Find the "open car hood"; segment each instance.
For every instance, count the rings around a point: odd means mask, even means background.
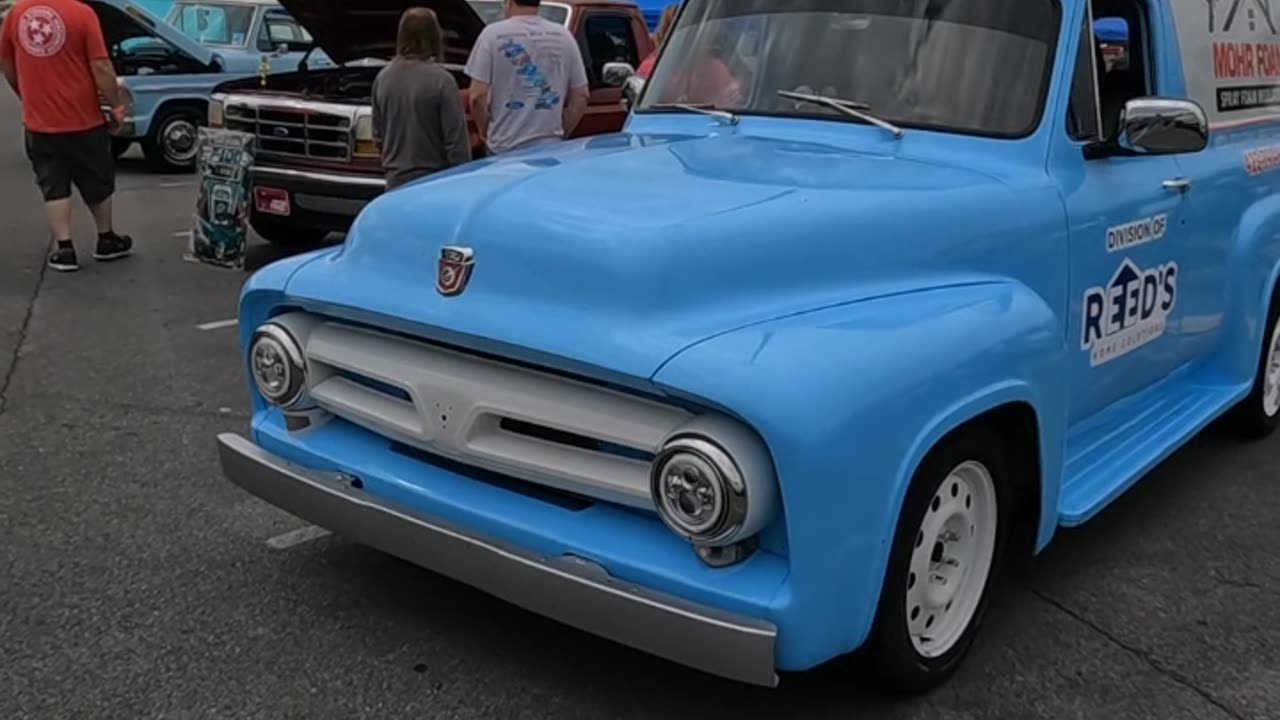
[[[203,64],[211,64],[215,53],[209,48],[190,38],[173,26],[151,13],[142,6],[128,0],[86,0],[98,16],[108,46],[136,38],[159,38]]]
[[[437,14],[444,33],[446,61],[463,62],[486,24],[465,0],[280,0],[281,4],[313,37],[318,47],[337,63],[344,63],[363,58],[389,58],[393,55],[400,16],[406,9],[416,6],[429,8]]]

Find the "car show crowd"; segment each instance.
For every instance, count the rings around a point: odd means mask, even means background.
[[[394,53],[378,72],[371,91],[372,128],[388,190],[474,159],[468,126],[474,126],[487,156],[570,138],[587,112],[590,93],[588,73],[578,39],[562,24],[543,17],[540,0],[504,0],[502,18],[489,23],[471,48],[465,66],[467,93],[460,93],[458,80],[444,66],[446,29],[435,11],[426,7],[407,7],[399,17]],[[22,105],[26,151],[45,204],[52,245],[47,264],[58,271],[79,269],[71,228],[71,190],[76,189],[93,214],[99,234],[93,257],[102,261],[123,258],[132,252],[132,238],[114,233],[110,208],[115,179],[114,161],[129,142],[116,131],[130,118],[132,99],[114,65],[118,51],[104,35],[102,12],[81,0],[4,0],[0,13],[0,70]],[[725,63],[713,56],[688,64],[691,71],[667,84],[671,103],[731,103],[737,86]],[[679,4],[665,5],[638,68],[630,70],[638,80],[649,77],[659,48],[671,28]],[[195,146],[193,129],[165,126],[152,133],[165,136],[181,135],[188,146]],[[182,26],[184,9],[170,13],[168,24]],[[207,31],[209,20],[201,18],[201,32]],[[172,166],[173,150],[162,153]],[[268,56],[262,55],[264,79]]]

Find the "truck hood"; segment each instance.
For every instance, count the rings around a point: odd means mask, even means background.
[[[140,5],[128,0],[86,0],[98,17],[108,46],[135,38],[158,38],[207,66],[213,62],[214,54],[211,49],[188,37],[176,28],[150,12]]]
[[[461,58],[463,63],[485,25],[483,21],[465,0],[281,0],[281,5],[310,32],[316,43],[331,59],[340,64],[367,57],[388,58],[393,56],[400,15],[412,6],[425,7],[435,12],[443,29],[447,59]]]
[[[941,163],[749,136],[663,137],[619,134],[587,138],[473,163],[381,195],[358,218],[343,248],[303,267],[292,277],[286,292],[317,311],[403,322],[403,331],[532,362],[604,369],[633,378],[648,378],[673,354],[709,336],[796,312],[926,287],[990,279],[955,275],[944,267],[980,267],[979,260],[966,264],[966,253],[991,252],[991,245],[951,236],[946,265],[938,261],[937,228],[980,227],[977,218],[1013,201],[1009,186],[977,172]],[[450,298],[437,291],[438,263],[443,246],[464,246],[475,252],[469,286]]]

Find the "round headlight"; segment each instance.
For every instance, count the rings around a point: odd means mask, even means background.
[[[258,390],[269,403],[287,408],[297,407],[305,400],[307,387],[306,366],[301,348],[289,332],[279,325],[268,323],[255,330],[250,346],[250,366],[252,376]]]
[[[653,502],[663,522],[676,533],[697,545],[706,546],[729,545],[746,539],[762,530],[773,516],[777,503],[777,483],[769,454],[758,436],[742,425],[723,416],[704,414],[675,432],[663,443],[652,465],[650,487]]]
[[[711,543],[720,539],[739,525],[746,509],[745,487],[732,461],[723,450],[706,440],[694,437],[681,437],[668,442],[655,461],[651,488],[662,518],[676,532],[692,540]]]

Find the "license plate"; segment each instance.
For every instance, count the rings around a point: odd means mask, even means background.
[[[255,187],[255,202],[256,208],[259,212],[277,215],[288,216],[291,212],[290,201],[288,192],[282,189],[263,187]]]

